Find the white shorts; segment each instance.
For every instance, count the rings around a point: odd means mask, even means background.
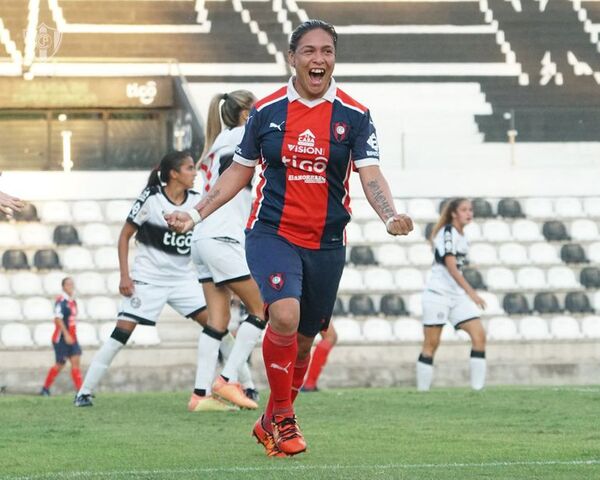
[[[466,294],[462,295],[443,295],[429,290],[425,290],[422,295],[423,323],[426,326],[443,326],[448,320],[457,330],[460,324],[481,317],[481,312],[477,306]]]
[[[134,294],[130,297],[122,297],[118,318],[126,320],[132,320],[143,325],[155,325],[158,318],[164,306],[168,304],[182,316],[192,317],[207,307],[202,288],[197,282],[189,280],[185,282],[179,282],[171,286],[158,286],[134,281]]]
[[[192,259],[198,271],[198,278],[200,282],[214,282],[217,286],[234,281],[245,280],[250,278],[250,272],[246,260],[244,247],[237,240],[226,237],[221,237],[217,238],[201,238],[193,241],[191,251]]]

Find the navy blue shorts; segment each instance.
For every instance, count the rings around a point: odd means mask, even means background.
[[[313,250],[294,245],[271,229],[257,224],[253,229],[247,232],[245,248],[247,262],[253,277],[259,286],[263,300],[267,306],[283,298],[297,298],[300,303],[300,320],[298,332],[311,338],[328,327],[335,303],[337,293],[345,262],[345,246],[323,250]]]
[[[56,363],[63,364],[65,363],[67,358],[78,355],[81,355],[82,351],[78,343],[76,342],[71,345],[67,344],[62,338],[59,342],[53,344],[54,349],[55,353]]]

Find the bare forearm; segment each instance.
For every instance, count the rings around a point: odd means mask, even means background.
[[[360,175],[362,186],[366,197],[372,207],[378,215],[384,222],[395,215],[396,213],[392,195],[389,186],[387,182],[377,167],[365,167],[363,170],[374,168],[377,170],[368,171]]]
[[[125,276],[129,276],[128,255],[129,257],[129,241],[131,237],[128,232],[125,226],[121,232],[118,242],[118,252],[119,268],[121,277]]]
[[[451,276],[466,293],[470,295],[475,291],[460,272],[455,264],[449,264],[451,265],[446,264],[447,269]]]

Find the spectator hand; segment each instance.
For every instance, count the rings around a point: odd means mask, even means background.
[[[389,218],[386,222],[386,228],[388,233],[395,236],[400,235],[406,235],[413,230],[413,223],[411,219],[408,215],[402,214],[397,214]]]
[[[165,215],[164,217],[170,229],[178,233],[185,233],[193,229],[195,225],[193,220],[191,216],[186,212],[178,211],[174,211],[173,213]]]

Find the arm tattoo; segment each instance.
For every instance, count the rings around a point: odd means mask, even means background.
[[[372,199],[375,204],[378,213],[382,214],[385,220],[391,217],[395,214],[393,206],[390,204],[377,180],[372,180],[367,183],[368,189],[372,197]]]
[[[212,189],[207,195],[200,203],[198,209],[199,211],[204,208],[208,206],[216,200],[220,193],[220,189]]]

